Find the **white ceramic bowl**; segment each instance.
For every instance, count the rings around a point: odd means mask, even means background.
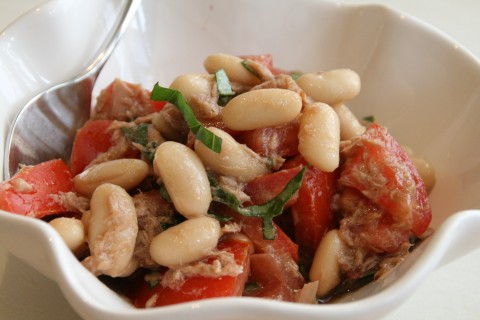
[[[13,254],[58,283],[66,298],[80,315],[87,319],[257,319],[290,319],[295,317],[305,319],[374,319],[386,314],[398,306],[432,270],[480,247],[480,211],[472,209],[480,209],[480,150],[477,146],[480,133],[480,63],[451,40],[427,25],[405,14],[380,6],[353,6],[340,3],[309,0],[199,0],[153,1],[145,0],[125,36],[99,78],[94,94],[116,77],[150,87],[157,81],[166,86],[176,75],[202,70],[202,61],[209,53],[222,52],[244,54],[271,53],[277,67],[313,71],[344,67],[355,69],[362,78],[362,93],[349,105],[358,116],[374,115],[377,121],[386,125],[397,139],[431,161],[436,169],[438,182],[430,198],[434,214],[432,226],[437,231],[390,275],[347,296],[339,303],[327,305],[305,305],[247,298],[229,298],[209,300],[146,310],[136,309],[108,289],[78,263],[57,234],[44,222],[0,211],[0,243]],[[118,2],[89,0],[61,1],[57,0],[41,6],[10,26],[0,37],[0,100],[3,116],[0,120],[0,149],[3,150],[9,124],[23,104],[40,91],[73,75],[84,67],[105,35],[119,8]]]

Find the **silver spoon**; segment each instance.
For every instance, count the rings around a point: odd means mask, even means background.
[[[97,77],[119,41],[139,5],[142,0],[128,0],[122,10],[121,14],[98,53],[88,67],[80,74],[74,78],[50,88],[36,96],[26,104],[16,117],[7,136],[4,158],[4,180],[8,179],[15,174],[21,164],[30,165],[57,158],[61,158],[68,162],[72,145],[76,132],[90,116],[92,91]]]

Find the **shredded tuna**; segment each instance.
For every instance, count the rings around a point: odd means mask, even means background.
[[[153,111],[150,102],[150,93],[139,85],[130,83],[117,79],[111,84],[111,85],[102,91],[97,99],[97,103],[92,116],[93,119],[114,119],[118,120],[129,121],[141,116],[147,115]]]
[[[237,233],[241,231],[241,227],[238,223],[234,222],[230,223],[227,223],[221,228],[222,234],[229,233]]]
[[[205,262],[204,260],[170,269],[162,276],[160,283],[163,287],[168,287],[172,289],[179,289],[186,279],[195,276],[209,277],[216,278],[224,276],[237,276],[243,272],[243,267],[236,264],[234,254],[226,251],[214,251],[211,255],[215,259],[211,262]]]
[[[234,195],[241,203],[245,202],[249,202],[251,200],[249,196],[243,192],[244,184],[241,183],[237,180],[231,177],[223,176],[218,176],[218,183],[220,188]]]
[[[59,203],[69,211],[69,212],[82,213],[89,210],[90,205],[90,201],[88,198],[82,197],[73,192],[65,192],[67,193],[52,194],[51,197],[53,200]]]
[[[133,256],[138,262],[140,266],[147,267],[154,267],[159,265],[150,257],[149,250],[151,241],[156,235],[163,231],[166,227],[175,223],[174,219],[175,211],[172,205],[168,203],[161,197],[159,192],[155,191],[149,191],[151,192],[139,193],[133,197],[134,205],[137,213],[138,227],[138,232]]]
[[[114,132],[112,136],[112,146],[105,152],[99,154],[85,169],[87,169],[96,164],[102,163],[107,161],[119,159],[128,157],[126,155],[132,150],[131,146],[129,142],[119,128],[122,126],[126,126],[128,124],[125,122],[120,122],[114,121],[108,130],[113,130]]]
[[[375,206],[365,197],[358,192],[351,189],[347,189],[340,195],[339,204],[342,210],[344,216],[340,222],[339,235],[346,245],[347,249],[339,259],[340,265],[349,278],[357,278],[363,275],[370,270],[383,267],[379,263],[388,256],[392,258],[397,257],[402,257],[406,252],[404,248],[409,248],[411,245],[409,241],[409,232],[402,227],[399,227],[391,223],[385,223],[389,216],[385,214],[382,210]],[[401,261],[401,259],[393,259],[390,261]]]
[[[182,114],[179,109],[175,106],[169,103],[167,103],[162,110],[156,113],[155,114],[152,120],[152,123],[155,127],[161,134],[166,140],[181,142],[185,142],[190,131],[188,126],[184,119]]]
[[[280,74],[271,79],[260,84],[252,88],[252,90],[258,89],[273,88],[277,88],[290,90],[295,92],[299,94],[302,98],[302,103],[305,107],[305,105],[310,104],[314,102],[311,98],[306,95],[304,91],[300,88],[290,75]]]

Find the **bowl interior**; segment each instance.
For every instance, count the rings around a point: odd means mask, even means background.
[[[480,149],[474,147],[480,132],[480,63],[454,42],[432,28],[409,16],[380,6],[351,6],[332,1],[294,0],[196,0],[158,1],[144,0],[133,22],[97,81],[94,91],[95,96],[115,78],[141,84],[150,89],[156,81],[167,87],[177,75],[194,72],[203,72],[203,59],[210,53],[223,52],[233,54],[272,54],[276,66],[286,69],[317,71],[346,67],[357,71],[362,79],[362,90],[359,96],[348,104],[359,117],[373,115],[377,121],[387,126],[401,143],[409,146],[432,163],[437,172],[437,184],[431,196],[431,202],[434,213],[432,227],[437,228],[453,213],[460,210],[480,207]],[[7,71],[0,73],[0,102],[7,115],[0,120],[0,149],[4,150],[5,138],[9,125],[21,106],[39,91],[74,74],[85,66],[111,24],[119,6],[107,1],[55,1],[42,7],[43,12],[33,13],[19,23],[13,25],[0,36],[0,69]],[[34,38],[28,30],[38,24],[42,24]],[[0,224],[7,226],[11,221],[0,214]],[[76,288],[67,283],[65,291],[71,290],[74,297]],[[410,265],[421,256],[420,252],[409,261]],[[8,248],[15,254],[15,244]],[[40,55],[35,49],[41,43]],[[63,258],[54,254],[53,260]],[[94,11],[95,16],[84,17]]]

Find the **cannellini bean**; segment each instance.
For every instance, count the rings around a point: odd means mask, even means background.
[[[209,130],[222,139],[222,149],[220,153],[217,153],[206,147],[204,144],[197,140],[194,145],[195,151],[208,168],[221,175],[234,177],[241,181],[248,181],[258,176],[268,173],[269,171],[267,164],[261,157],[246,146],[239,143],[231,136],[221,129],[210,127]]]
[[[191,149],[180,143],[169,141],[160,145],[156,151],[153,163],[155,171],[161,178],[177,211],[188,219],[206,215],[212,198],[208,177],[202,162],[196,153]]]
[[[215,85],[214,75],[208,74],[187,74],[178,77],[171,83],[170,88],[180,91],[185,98],[186,101],[192,109],[196,116],[202,118],[211,118],[218,115],[220,109],[217,104],[218,96]]]
[[[211,74],[215,72],[220,69],[224,69],[230,81],[236,82],[244,85],[251,86],[258,85],[261,81],[257,77],[245,68],[242,64],[243,59],[239,57],[231,55],[219,53],[210,55],[205,59],[204,64],[205,69]]]
[[[366,129],[359,121],[350,109],[344,104],[340,103],[332,106],[333,110],[336,112],[340,122],[340,139],[343,141],[348,140],[361,135]]]
[[[83,249],[86,243],[85,240],[85,232],[83,223],[79,220],[74,218],[60,217],[52,220],[49,223],[60,235],[65,242],[69,249],[74,253],[80,253],[81,249]]]
[[[105,274],[114,277],[127,275],[132,269],[132,259],[135,246],[138,229],[137,216],[133,201],[129,194],[122,187],[109,183],[105,183],[96,188],[91,199],[91,206],[88,224],[87,237],[91,255],[81,262],[94,274]]]
[[[216,219],[205,216],[187,220],[162,232],[154,237],[151,242],[149,249],[150,254],[153,260],[161,265],[169,267],[175,267],[198,260],[208,255],[216,246],[221,233],[220,223]]]
[[[423,158],[419,157],[413,157],[412,160],[415,166],[425,185],[428,194],[429,193],[433,190],[433,188],[436,183],[436,176],[435,171],[433,167],[428,161]]]
[[[267,88],[265,89],[252,90],[241,94],[235,97],[227,103],[223,109],[223,119],[227,127],[236,130],[249,130],[284,124],[289,122],[296,118],[300,113],[302,106],[302,99],[299,94],[291,90],[276,88]]]
[[[187,101],[189,103],[190,98],[200,94],[206,95],[209,94],[212,88],[212,82],[215,76],[208,74],[185,74],[178,77],[171,83],[170,88],[180,91]]]
[[[320,73],[308,73],[304,74],[297,79],[297,83],[305,92],[309,96],[318,102],[323,102],[331,105],[350,100],[360,93],[361,83],[360,78],[358,74],[352,70],[348,69],[336,69]]]
[[[340,265],[338,261],[338,258],[342,253],[344,245],[338,234],[338,230],[334,229],[326,233],[319,245],[315,253],[309,275],[311,281],[318,281],[317,296],[323,296],[329,292],[341,282],[341,274]]]
[[[100,163],[91,167],[74,177],[73,181],[75,190],[79,193],[86,196],[90,196],[98,186],[104,183],[111,183],[120,186],[125,189],[128,190],[136,186],[146,178],[149,172],[149,167],[147,163],[138,159],[118,159]]]
[[[407,146],[402,146],[402,147],[410,158],[422,179],[426,187],[427,193],[431,192],[436,183],[436,176],[435,171],[432,165],[425,159],[421,157],[416,156],[411,148]]]
[[[325,172],[332,172],[338,167],[339,163],[340,133],[340,126],[338,117],[334,110],[329,105],[322,103],[315,103],[310,105],[305,106],[304,110],[300,118],[298,138],[299,140],[298,149],[300,153],[309,163]]]

